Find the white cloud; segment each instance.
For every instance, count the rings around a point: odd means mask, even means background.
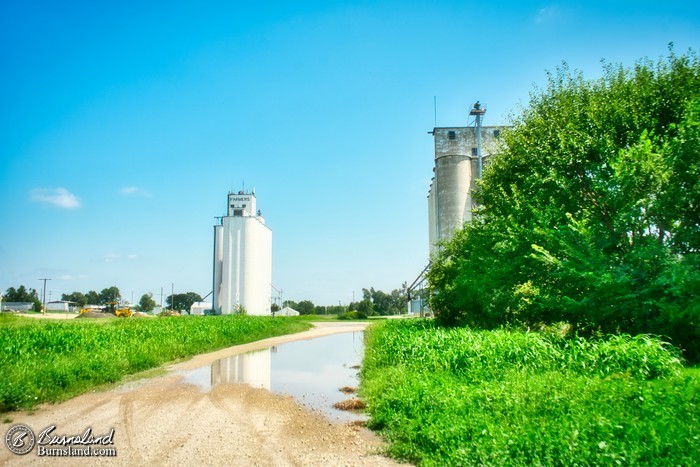
[[[30,191],[30,198],[32,201],[46,203],[65,209],[73,209],[81,207],[81,203],[79,199],[65,188],[60,187],[53,189],[37,188]]]
[[[128,187],[123,187],[119,190],[120,194],[127,196],[135,195],[136,196],[149,197],[153,196],[150,193],[140,188],[133,186],[126,186]]]
[[[124,255],[124,254],[110,252],[103,255],[103,261],[109,263],[117,261],[126,260],[136,260],[140,257],[136,254],[132,253]]]
[[[116,253],[106,253],[103,257],[104,261],[110,263],[120,258],[120,255]]]
[[[80,274],[76,275],[72,274],[63,274],[58,276],[57,275],[56,279],[64,281],[83,280],[88,278],[88,276],[84,274]]]
[[[552,22],[556,20],[559,16],[559,12],[558,7],[550,6],[539,9],[535,16],[534,20],[535,24],[544,24]]]

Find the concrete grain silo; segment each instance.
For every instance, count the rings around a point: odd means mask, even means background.
[[[243,383],[253,387],[270,390],[271,386],[271,348],[267,348],[262,350],[235,355],[217,360],[211,364],[211,388],[221,384],[236,383]]]
[[[214,226],[213,304],[212,308],[216,314],[227,314],[238,313],[243,307],[249,315],[271,315],[271,249],[272,241],[271,230],[265,224],[264,218],[256,208],[255,192],[249,193],[240,190],[238,193],[228,193],[227,215],[220,218],[220,223]]]
[[[435,156],[434,176],[431,181],[428,197],[429,236],[430,254],[434,253],[438,242],[451,238],[456,229],[461,229],[464,223],[472,220],[472,212],[476,206],[472,196],[475,189],[479,171],[479,149],[484,165],[488,165],[489,159],[497,152],[500,133],[505,127],[497,126],[481,126],[477,127],[441,127],[433,129]]]

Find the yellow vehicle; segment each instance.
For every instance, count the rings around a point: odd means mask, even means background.
[[[117,308],[119,302],[107,302],[104,311],[115,315],[118,317],[130,317],[133,315],[133,311],[130,308],[126,307],[121,308]]]

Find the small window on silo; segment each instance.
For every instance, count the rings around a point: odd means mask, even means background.
[[[499,138],[500,136],[500,131],[499,129],[495,129],[493,132],[493,136],[496,138]]]
[[[473,157],[477,157],[478,156],[478,152],[477,148],[473,147],[471,152]]]
[[[457,139],[456,138],[456,132],[454,131],[448,131],[448,139],[453,140]]]

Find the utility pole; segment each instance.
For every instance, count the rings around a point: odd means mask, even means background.
[[[41,278],[40,281],[43,281],[44,284],[43,287],[42,313],[44,313],[45,315],[46,309],[46,282],[52,279],[48,278]]]
[[[282,295],[283,291],[282,289],[278,289],[272,284],[269,285],[274,289],[274,290],[278,292],[278,297],[280,309],[281,310],[283,306]],[[274,312],[272,314],[274,317]]]

